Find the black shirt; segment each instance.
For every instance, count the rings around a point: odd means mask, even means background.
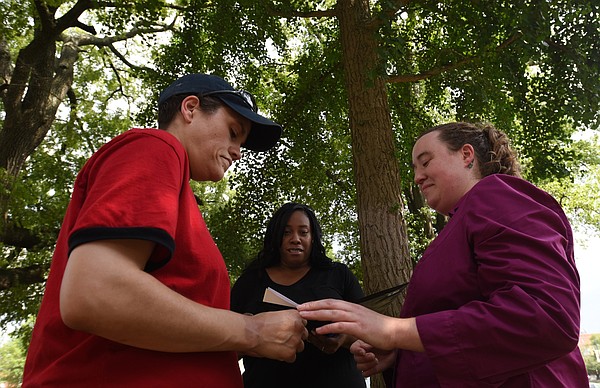
[[[298,354],[295,363],[288,363],[264,358],[244,357],[244,388],[293,388],[297,387],[322,388],[365,388],[365,380],[357,368],[352,354],[345,348],[341,348],[334,354],[325,354],[306,341],[304,351]],[[265,289],[270,287],[300,304],[309,301],[328,298],[341,299],[354,302],[362,297],[363,293],[358,281],[345,264],[334,262],[331,267],[325,268],[312,267],[306,275],[297,282],[288,286],[281,285],[272,281],[264,269],[249,270],[243,273],[233,287],[231,295],[231,309],[236,312],[257,314],[262,312],[282,310],[287,308],[262,302]]]

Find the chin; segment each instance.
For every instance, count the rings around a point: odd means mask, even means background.
[[[200,176],[192,175],[191,178],[192,180],[200,182],[207,181],[217,182],[223,179],[224,175],[224,173],[218,174],[220,173],[215,173],[217,174],[198,175]]]

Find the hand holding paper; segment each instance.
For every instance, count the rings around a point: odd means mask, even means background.
[[[408,283],[404,283],[399,285],[367,296],[359,300],[357,303],[377,312],[382,313],[387,305],[392,302],[394,298],[398,296],[408,285]],[[263,298],[263,302],[294,308],[296,308],[299,304],[275,290],[267,286]]]

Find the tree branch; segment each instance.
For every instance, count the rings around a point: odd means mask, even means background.
[[[33,265],[28,267],[16,268],[0,268],[0,291],[9,289],[18,285],[26,285],[45,282],[45,276],[46,268],[39,265]]]
[[[100,38],[92,35],[78,35],[76,36],[71,34],[67,35],[62,34],[60,40],[65,41],[75,38],[79,47],[89,45],[93,45],[99,47],[109,46],[116,42],[123,41],[131,38],[140,35],[164,32],[173,28],[173,24],[150,28],[138,28],[136,27],[124,33],[112,36],[104,37]]]
[[[47,2],[38,0],[35,0],[34,3],[35,8],[40,18],[41,31],[47,31],[48,35],[52,31],[55,25],[54,20],[54,14],[57,7],[49,8]]]
[[[112,1],[95,1],[92,8],[96,9],[109,8],[123,7],[123,4],[118,4]],[[171,9],[179,11],[184,11],[189,9],[189,6],[185,6],[163,2],[162,2],[159,8],[164,8]],[[193,6],[197,9],[199,8],[201,9],[215,7],[215,4],[209,1],[207,3],[201,6],[196,4]]]
[[[142,70],[147,71],[153,70],[150,68],[136,65],[128,61],[127,58],[123,55],[115,48],[113,44],[109,44],[108,47],[110,51],[126,65],[131,68],[134,69],[138,69]]]
[[[267,10],[270,15],[289,19],[297,17],[302,18],[326,18],[333,17],[337,16],[337,10],[334,8],[323,10],[308,11],[286,10],[276,9],[270,6],[267,6]]]
[[[384,7],[379,14],[375,15],[371,21],[372,22],[367,23],[367,27],[373,31],[389,21],[393,19],[402,8],[407,7],[411,0],[391,0],[384,3]]]
[[[30,230],[16,225],[7,220],[0,236],[0,240],[4,245],[27,249],[31,251],[35,251],[39,249],[39,246],[42,240],[39,236],[35,234]]]
[[[0,88],[0,96],[2,96],[2,91],[6,89],[10,81],[11,75],[11,70],[12,66],[10,52],[8,45],[3,35],[0,35],[0,79],[1,83]]]
[[[56,34],[57,36],[67,29],[74,26],[80,27],[84,30],[89,32],[88,29],[94,27],[89,27],[85,28],[81,27],[82,23],[77,20],[87,10],[92,8],[92,4],[91,0],[79,0],[74,6],[61,17],[56,21]]]
[[[465,57],[457,62],[451,63],[422,72],[418,74],[391,75],[387,77],[386,82],[391,83],[416,82],[433,77],[445,72],[457,69],[469,63],[474,62],[484,57],[485,51],[484,54]],[[489,51],[499,52],[505,49],[516,41],[522,37],[523,33],[520,31],[516,31],[506,40],[496,47]]]

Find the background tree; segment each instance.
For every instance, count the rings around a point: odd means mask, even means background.
[[[14,338],[0,342],[0,383],[3,383],[5,388],[16,388],[21,386],[24,362],[25,362],[26,348],[24,347],[22,342]]]
[[[2,125],[0,129],[0,247],[0,290],[4,290],[0,318],[5,322],[35,313],[50,256],[68,199],[73,178],[85,159],[101,144],[114,135],[127,129],[131,123],[125,104],[134,102],[135,90],[129,72],[119,71],[122,65],[135,68],[116,47],[117,43],[168,30],[165,20],[167,7],[159,2],[145,2],[143,7],[133,2],[41,1],[6,1],[0,2],[0,14],[3,22],[0,27],[0,100]],[[118,98],[122,106],[106,116],[107,107]],[[28,302],[32,295],[37,297]]]
[[[266,220],[283,201],[294,200],[311,204],[322,221],[329,245],[362,276],[368,293],[407,279],[424,246],[445,221],[427,209],[411,178],[410,151],[416,134],[422,129],[447,120],[490,120],[509,133],[525,164],[527,179],[555,190],[570,213],[594,227],[600,224],[594,202],[571,195],[574,185],[595,187],[589,192],[598,194],[598,147],[572,141],[571,134],[584,127],[598,129],[600,60],[598,4],[593,0],[512,2],[499,0],[485,2],[370,0],[279,1],[185,0],[167,6],[157,1],[127,1],[109,2],[36,0],[25,3],[1,1],[0,54],[2,125],[0,132],[0,201],[3,217],[0,232],[0,315],[4,322],[18,320],[35,313],[54,244],[75,175],[85,159],[106,140],[134,125],[155,125],[155,107],[158,91],[179,75],[189,72],[208,72],[221,75],[258,95],[260,108],[285,126],[281,146],[265,154],[247,153],[226,181],[216,185],[198,184],[194,187],[209,225],[234,277],[258,250]],[[155,41],[153,32],[169,30]]]
[[[571,161],[582,154],[572,146],[571,134],[584,126],[598,127],[598,8],[593,2],[506,2],[469,3],[454,1],[336,1],[275,3],[267,2],[221,1],[219,10],[206,8],[181,15],[187,27],[174,32],[173,39],[157,53],[160,69],[169,74],[200,70],[229,76],[259,95],[264,107],[285,127],[283,146],[266,156],[250,157],[240,164],[231,182],[236,194],[218,213],[210,213],[214,225],[248,232],[240,243],[221,237],[237,256],[246,256],[248,243],[275,207],[285,200],[294,199],[312,203],[323,218],[335,220],[330,226],[341,235],[358,236],[344,233],[346,226],[359,231],[361,245],[343,245],[360,254],[366,291],[378,290],[408,277],[411,268],[403,217],[409,213],[422,246],[444,223],[443,218],[431,219],[431,212],[423,211],[423,200],[409,178],[411,174],[409,151],[417,131],[444,120],[490,120],[508,132],[520,152],[529,179],[539,183],[556,178],[573,180],[580,170]]]
[[[594,381],[600,379],[600,335],[592,335],[590,338],[590,344],[585,348],[587,349],[582,349],[582,354],[583,352],[586,368],[589,375],[594,377]]]
[[[377,291],[407,279],[420,251],[415,249],[410,257],[404,217],[410,210],[414,233],[421,248],[444,223],[443,218],[430,219],[431,213],[423,210],[423,199],[409,179],[402,181],[399,177],[410,177],[410,149],[417,131],[444,120],[490,120],[509,133],[522,157],[528,178],[539,183],[555,178],[572,180],[578,172],[570,162],[578,155],[570,136],[582,126],[598,127],[598,9],[592,2],[504,2],[469,3],[454,1],[339,1],[272,3],[221,2],[223,13],[211,18],[194,12],[193,20],[220,20],[222,32],[210,29],[211,22],[175,33],[173,41],[158,54],[162,61],[160,68],[169,73],[198,70],[230,75],[268,102],[264,105],[286,129],[283,146],[262,158],[251,157],[242,162],[231,182],[236,194],[220,214],[210,213],[211,229],[232,225],[240,232],[217,236],[219,246],[235,247],[233,259],[246,254],[248,238],[232,241],[245,232],[251,239],[274,207],[290,199],[314,204],[321,218],[338,220],[332,226],[348,225],[359,233],[361,266],[366,292]],[[214,43],[223,54],[215,61],[206,58]],[[271,44],[278,56],[267,56]],[[278,40],[286,32],[295,39]],[[397,314],[397,304],[388,313]]]

